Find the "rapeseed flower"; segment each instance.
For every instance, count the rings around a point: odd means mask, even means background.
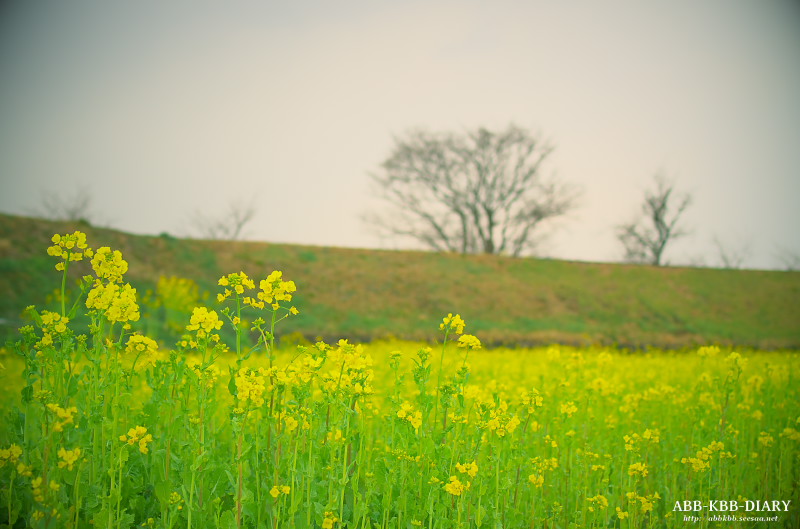
[[[458,346],[469,349],[480,349],[482,345],[480,341],[476,336],[465,334],[460,336],[458,340]]]
[[[256,297],[263,302],[271,305],[273,309],[277,309],[276,302],[284,301],[288,302],[292,300],[292,296],[296,289],[295,281],[283,281],[281,271],[274,271],[269,274],[265,280],[261,280],[259,284],[260,291]]]
[[[193,308],[192,314],[190,318],[190,322],[185,329],[189,332],[195,333],[198,339],[202,339],[209,338],[213,341],[219,341],[219,335],[214,332],[222,329],[223,321],[219,319],[217,312],[202,306],[198,306]]]
[[[42,486],[43,484],[43,477],[38,477],[33,479],[32,479],[31,483],[33,498],[36,502],[43,503],[44,501],[44,494]]]
[[[795,429],[790,427],[786,427],[779,436],[793,441],[800,441],[800,433]]]
[[[447,316],[443,318],[442,322],[439,327],[442,331],[448,332],[452,331],[458,334],[462,334],[465,326],[465,322],[458,313],[453,317],[453,314],[449,312]]]
[[[126,348],[126,353],[134,355],[138,358],[142,358],[143,362],[142,367],[154,367],[158,359],[158,345],[156,341],[146,336],[139,334],[134,334],[129,337]]]
[[[477,475],[478,471],[478,466],[474,460],[470,463],[463,464],[459,463],[456,464],[456,468],[459,472],[468,474],[469,476],[473,478]]]
[[[642,477],[646,477],[648,474],[648,469],[646,464],[641,462],[637,462],[630,465],[628,471],[628,476],[634,476],[639,475]]]
[[[218,302],[222,302],[235,293],[238,296],[242,296],[246,289],[254,289],[255,287],[253,280],[248,277],[244,272],[240,271],[239,273],[233,273],[223,276],[219,279],[218,284],[220,286],[226,287],[223,293],[217,295]]]
[[[17,463],[23,452],[22,448],[15,444],[11,444],[8,448],[0,449],[0,467],[4,467],[7,462],[13,465]]]
[[[451,476],[448,481],[443,487],[445,491],[454,496],[459,496],[470,488],[470,482],[464,482],[466,483],[460,481],[457,476]]]
[[[766,447],[771,447],[774,443],[774,437],[767,432],[761,432],[758,438],[758,442],[761,446]]]
[[[61,258],[63,261],[55,265],[56,270],[65,271],[65,263],[82,260],[84,257],[91,258],[93,254],[93,250],[87,246],[85,233],[76,230],[74,233],[61,235],[56,233],[51,239],[54,244],[47,249],[47,255]]]
[[[269,492],[272,497],[277,499],[281,494],[285,495],[289,495],[290,491],[290,487],[286,485],[274,485]]]
[[[91,261],[92,267],[97,277],[113,283],[118,283],[122,282],[123,275],[128,271],[128,263],[122,257],[120,250],[112,250],[108,247],[98,248]]]
[[[339,518],[331,511],[326,511],[323,518],[322,525],[321,524],[322,529],[333,529],[335,523],[339,522]]]
[[[129,284],[119,285],[115,283],[110,283],[104,284],[98,279],[94,286],[87,295],[86,304],[87,308],[102,312],[111,323],[120,322],[125,323],[131,321],[138,321],[140,317],[139,307],[136,301],[136,289]]]
[[[149,451],[148,444],[152,442],[153,438],[151,434],[147,433],[147,428],[141,426],[137,426],[128,430],[128,433],[119,437],[119,440],[125,442],[130,445],[134,445],[138,442],[140,452],[146,455]]]
[[[598,494],[597,496],[585,498],[591,504],[588,508],[589,512],[594,512],[595,509],[604,510],[608,507],[608,500],[605,496]]]
[[[246,367],[242,367],[235,376],[235,383],[237,391],[237,396],[240,402],[245,406],[249,401],[254,407],[259,407],[263,405],[265,401],[263,395],[266,389],[265,384],[265,370],[261,368],[254,370]]]
[[[81,449],[77,447],[71,450],[68,450],[62,447],[58,450],[57,454],[60,460],[57,467],[62,468],[66,467],[68,470],[72,470],[75,463],[80,459],[81,455]]]
[[[560,405],[560,412],[568,417],[570,417],[579,410],[573,401],[569,401]]]
[[[192,372],[196,375],[203,386],[207,388],[213,388],[215,385],[221,373],[219,368],[214,364],[207,365],[205,368],[201,369],[200,361],[196,359],[191,359],[187,361],[187,365]]]
[[[22,462],[18,462],[16,469],[18,475],[26,477],[32,477],[32,471],[33,469],[31,465],[27,465]]]
[[[529,482],[531,482],[536,488],[540,488],[543,486],[544,480],[544,475],[540,474],[530,474],[528,477]]]
[[[46,407],[56,416],[58,420],[54,422],[53,430],[57,432],[62,432],[65,425],[73,423],[74,416],[78,411],[76,407],[63,408],[58,405],[50,402]]]
[[[404,402],[401,405],[400,411],[399,409],[396,414],[398,418],[403,419],[409,422],[416,431],[418,431],[422,423],[422,413],[418,410],[414,410],[412,405],[408,402]]]

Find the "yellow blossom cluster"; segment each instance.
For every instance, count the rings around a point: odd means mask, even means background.
[[[321,527],[324,529],[333,529],[334,525],[340,520],[333,512],[329,511],[325,511]]]
[[[54,234],[51,240],[54,244],[47,249],[47,254],[62,259],[62,261],[55,265],[56,270],[65,271],[65,263],[72,261],[81,261],[84,257],[91,258],[93,254],[92,249],[87,246],[85,233],[76,230],[73,234]]]
[[[579,410],[573,401],[569,401],[560,405],[560,412],[568,417],[573,417],[571,416]]]
[[[442,322],[439,327],[442,331],[449,332],[451,331],[457,334],[462,334],[465,326],[465,322],[464,321],[459,314],[453,315],[452,313],[448,313],[447,317],[444,317]]]
[[[71,450],[68,450],[62,447],[58,450],[57,454],[60,460],[58,463],[58,468],[68,468],[68,470],[72,470],[76,462],[80,459],[81,455],[81,449],[77,447]]]
[[[600,494],[592,497],[587,497],[586,499],[590,504],[588,508],[589,512],[593,512],[597,509],[602,510],[606,510],[608,506],[608,499],[604,496]]]
[[[159,356],[158,349],[158,345],[156,341],[146,336],[139,334],[134,334],[129,337],[126,348],[126,353],[133,355],[137,358],[141,358],[143,363],[138,365],[144,368],[155,366]]]
[[[654,444],[658,444],[660,440],[660,429],[646,429],[642,435],[635,433],[624,436],[625,448],[626,451],[632,451],[639,452],[642,444],[647,443]]]
[[[653,510],[655,501],[662,498],[658,493],[649,494],[651,495],[642,496],[635,492],[629,492],[625,494],[629,501],[638,501],[640,506],[641,513],[647,513]]]
[[[258,300],[262,303],[270,304],[275,311],[280,307],[279,302],[284,301],[288,302],[292,300],[292,296],[296,289],[295,281],[283,281],[281,271],[274,271],[269,274],[265,280],[261,280],[259,284],[260,291],[257,295]],[[295,308],[293,314],[297,313]]]
[[[18,475],[25,477],[32,477],[32,471],[33,469],[31,465],[27,465],[22,462],[18,462],[16,469]]]
[[[327,433],[326,438],[326,442],[329,443],[345,442],[346,440],[341,430],[337,428],[334,430]]]
[[[522,421],[515,415],[508,417],[503,410],[498,410],[491,411],[491,417],[485,424],[485,428],[499,437],[503,437],[507,434],[512,434]]]
[[[126,323],[130,321],[138,321],[140,317],[139,308],[136,299],[136,289],[129,284],[120,285],[116,283],[110,283],[104,284],[98,279],[94,286],[87,296],[86,303],[87,308],[96,310],[104,313],[105,317],[111,322],[119,322]]]
[[[538,456],[531,460],[533,471],[533,473],[528,476],[528,479],[535,487],[540,488],[544,485],[545,473],[552,471],[559,467],[559,463],[557,458],[542,458]]]
[[[108,282],[117,283],[122,282],[123,276],[128,270],[128,263],[122,257],[120,250],[112,250],[108,247],[98,248],[91,261],[92,267],[98,278],[107,280]]]
[[[793,441],[800,441],[800,432],[795,429],[790,427],[786,427],[779,436]]]
[[[327,357],[334,369],[322,377],[322,389],[328,393],[343,391],[358,396],[374,394],[372,383],[374,376],[372,357],[366,353],[361,344],[355,345],[351,344],[345,339],[340,339],[335,348],[328,348]]]
[[[720,353],[720,348],[717,346],[701,346],[697,351],[697,355],[702,358],[710,357],[712,358],[716,356]]]
[[[524,391],[521,396],[520,400],[523,406],[527,408],[528,413],[534,413],[536,408],[542,407],[544,403],[544,400],[537,389],[533,388],[532,389]]]
[[[422,459],[422,455],[413,455],[409,454],[406,450],[400,449],[394,449],[387,445],[385,447],[385,451],[393,456],[400,461],[404,461],[412,463],[419,463]],[[437,480],[436,483],[440,483],[442,482]]]
[[[475,350],[480,349],[482,345],[479,339],[473,335],[465,334],[460,336],[457,343],[459,347],[470,349],[470,350],[475,349]]]
[[[291,364],[287,368],[287,372],[290,378],[298,385],[310,383],[313,378],[319,370],[325,359],[324,357],[315,357],[306,353],[297,361]]]
[[[189,325],[187,325],[186,330],[191,333],[195,333],[197,339],[201,340],[207,338],[215,342],[219,341],[220,337],[214,332],[222,329],[223,321],[219,319],[217,312],[202,306],[195,307],[194,306]]]
[[[281,495],[289,495],[291,490],[288,485],[274,485],[269,492],[272,497],[276,499]]]
[[[243,272],[233,273],[221,277],[217,284],[226,288],[223,293],[218,294],[217,298],[218,302],[222,302],[235,293],[238,296],[244,295],[245,289],[254,289],[255,285],[252,279],[251,279]]]
[[[56,432],[62,432],[65,425],[73,424],[74,416],[78,411],[76,407],[63,408],[57,404],[49,403],[46,407],[50,412],[54,414],[56,419],[53,424],[53,430]]]
[[[159,277],[156,287],[156,299],[153,303],[157,306],[161,306],[182,313],[188,312],[196,305],[199,298],[199,287],[197,283],[190,279],[174,276],[162,276]]]
[[[418,410],[414,410],[412,405],[407,402],[402,403],[400,408],[397,412],[397,417],[405,420],[409,422],[416,431],[418,431],[422,423],[422,413]]]
[[[466,491],[470,489],[471,483],[467,481],[468,482],[461,482],[457,476],[451,476],[448,481],[443,487],[445,491],[454,496],[459,496]]]
[[[690,465],[693,471],[699,473],[704,472],[710,468],[710,460],[714,453],[724,450],[724,445],[722,442],[712,441],[708,446],[704,447],[697,452],[695,457],[685,458],[687,457],[681,458],[681,463]]]
[[[477,475],[479,468],[474,460],[470,463],[457,463],[456,468],[458,472],[468,474],[472,479]]]
[[[284,411],[277,414],[278,421],[282,422],[284,427],[284,431],[289,432],[296,431],[299,426],[304,430],[308,430],[312,427],[308,420],[311,411],[307,408],[301,408],[300,410],[296,409],[291,413]]]
[[[139,449],[141,453],[145,454],[149,453],[148,444],[152,442],[153,438],[151,434],[147,433],[147,428],[141,426],[137,426],[128,430],[127,435],[121,435],[119,438],[120,441],[125,442],[130,445],[139,444]]]
[[[187,364],[192,373],[196,375],[202,385],[207,388],[213,388],[221,373],[219,368],[215,364],[211,364],[203,368],[199,360],[195,359],[188,359]]]
[[[235,383],[237,391],[237,396],[241,405],[246,406],[249,402],[255,407],[259,407],[263,405],[265,401],[263,395],[266,389],[265,384],[265,379],[267,374],[264,368],[252,369],[245,367],[241,367],[235,377]]]
[[[628,471],[628,476],[634,476],[638,475],[645,478],[648,474],[648,468],[646,464],[641,462],[637,462],[630,465]]]
[[[183,499],[179,493],[175,491],[170,493],[169,501],[170,505],[175,505],[178,511],[183,510]]]
[[[739,352],[731,352],[726,359],[727,364],[728,363],[732,370],[740,372],[746,368],[748,360],[742,356]]]
[[[0,467],[2,467],[9,463],[12,465],[16,464],[22,455],[23,451],[21,447],[15,444],[11,444],[8,448],[0,449]]]
[[[45,501],[44,494],[45,493],[43,485],[44,485],[42,476],[32,479],[31,483],[33,499],[37,502],[42,503]]]
[[[43,335],[42,339],[35,345],[38,347],[46,347],[52,345],[54,335],[59,335],[66,332],[69,321],[68,317],[63,317],[57,313],[44,310],[41,314],[40,318]]]

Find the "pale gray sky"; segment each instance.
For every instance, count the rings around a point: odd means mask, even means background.
[[[622,254],[613,227],[633,217],[655,172],[661,170],[695,198],[685,220],[693,233],[666,253],[671,263],[719,262],[714,237],[734,252],[746,251],[748,267],[781,267],[781,255],[800,255],[800,10],[796,2],[771,0],[557,2],[491,1],[196,2],[19,1],[0,6],[0,212],[28,214],[40,207],[44,190],[69,196],[80,186],[91,187],[94,216],[102,223],[131,232],[188,234],[197,209],[220,215],[232,201],[256,199],[258,216],[246,232],[250,239],[335,246],[394,247],[378,240],[360,220],[362,213],[381,204],[371,197],[369,176],[389,154],[394,137],[419,126],[435,131],[503,127],[512,122],[544,136],[557,147],[547,170],[584,190],[579,209],[562,221],[542,249],[543,255],[582,260],[618,260]]]

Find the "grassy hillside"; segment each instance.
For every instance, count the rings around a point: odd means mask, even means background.
[[[616,343],[636,347],[655,345],[668,347],[708,343],[747,345],[771,348],[800,346],[800,272],[668,268],[490,256],[466,256],[420,252],[380,251],[248,242],[182,240],[167,236],[136,236],[112,230],[0,214],[0,318],[6,321],[0,330],[4,339],[23,323],[20,314],[25,305],[54,306],[52,296],[61,279],[46,251],[51,234],[81,230],[87,233],[90,246],[120,249],[130,266],[127,278],[143,294],[154,289],[159,276],[178,276],[195,280],[203,291],[217,293],[216,280],[225,273],[243,270],[257,281],[276,268],[299,285],[295,301],[302,314],[281,326],[284,334],[301,333],[310,339],[347,337],[361,341],[390,336],[421,339],[432,339],[438,320],[448,312],[460,312],[473,332],[489,343]],[[85,263],[78,263],[74,277],[91,272]]]

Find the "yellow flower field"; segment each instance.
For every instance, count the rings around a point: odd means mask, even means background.
[[[303,317],[291,301],[301,287],[276,271],[261,280],[237,271],[219,279],[218,299],[187,314],[184,336],[177,344],[159,344],[138,331],[137,291],[123,280],[128,266],[119,252],[103,247],[92,251],[82,233],[55,236],[49,252],[62,276],[61,312],[28,310],[34,324],[20,330],[20,341],[0,358],[3,423],[0,429],[0,523],[10,527],[307,528],[593,527],[648,528],[677,527],[797,527],[800,472],[800,362],[794,353],[724,350],[714,346],[679,352],[553,346],[537,349],[487,349],[469,331],[469,318],[451,313],[431,323],[431,345],[402,342],[352,344],[347,340],[277,349],[274,338],[283,318]],[[66,292],[70,261],[89,259],[96,276],[82,278],[80,292]],[[81,329],[74,321],[79,313],[88,313],[89,325]],[[220,338],[224,326],[234,330],[232,344]],[[245,310],[261,313],[255,320],[244,316]]]

